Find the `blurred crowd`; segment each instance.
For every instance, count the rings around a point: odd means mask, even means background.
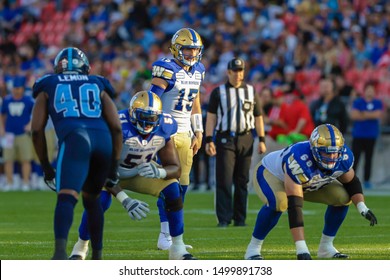
[[[48,1],[26,0],[0,0],[0,93],[3,97],[11,92],[15,76],[24,76],[27,93],[37,78],[53,71],[52,62],[58,51],[67,46],[74,46],[83,49],[90,61],[93,74],[103,75],[111,81],[118,93],[116,103],[119,110],[127,107],[132,93],[149,87],[151,76],[151,64],[159,58],[170,57],[169,46],[172,35],[181,27],[192,27],[202,36],[204,47],[202,62],[206,68],[206,76],[202,87],[206,106],[211,89],[224,80],[228,61],[237,56],[246,61],[246,80],[256,87],[258,94],[264,88],[271,89],[272,94],[293,93],[298,96],[308,105],[322,95],[320,80],[326,77],[333,81],[335,94],[340,96],[347,110],[355,97],[363,94],[366,83],[374,83],[377,97],[383,101],[386,111],[390,104],[390,2],[385,0],[282,0],[277,1],[229,0],[222,5],[219,0],[66,0]],[[385,114],[382,121],[383,127],[390,127],[389,114]],[[272,95],[271,99],[278,99]]]

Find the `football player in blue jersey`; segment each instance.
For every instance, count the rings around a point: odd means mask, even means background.
[[[296,246],[297,260],[311,260],[311,255],[304,238],[303,200],[327,205],[324,219],[325,223],[316,258],[348,258],[348,255],[339,252],[333,245],[334,239],[347,214],[348,208],[352,201],[359,213],[370,222],[371,227],[378,223],[373,212],[366,206],[361,184],[352,167],[354,159],[352,152],[345,144],[342,133],[335,126],[328,124],[323,124],[314,129],[308,141],[296,143],[284,149],[273,152],[264,157],[255,169],[253,181],[257,194],[265,204],[259,211],[251,240],[246,250],[245,259],[259,260],[263,258],[261,254],[261,249],[264,239],[277,223],[282,213],[287,210],[290,230]]]
[[[89,75],[90,66],[87,58],[81,50],[70,46],[60,51],[56,57],[54,63],[55,74],[47,75],[37,80],[33,87],[33,96],[36,100],[32,117],[32,135],[33,143],[44,173],[44,178],[48,185],[55,189],[57,193],[57,201],[54,217],[55,250],[52,259],[69,259],[66,251],[68,235],[72,223],[75,205],[81,192],[84,207],[90,218],[89,231],[91,235],[92,251],[92,259],[102,259],[102,252],[104,217],[102,208],[98,198],[102,188],[107,179],[114,186],[118,180],[117,171],[122,142],[121,124],[112,98],[114,91],[108,80],[100,76]],[[56,170],[52,167],[48,159],[45,128],[49,116],[53,122],[59,143]]]
[[[194,156],[201,147],[203,134],[203,127],[200,97],[200,89],[205,73],[205,66],[200,62],[203,52],[203,44],[200,35],[194,30],[190,28],[182,28],[172,36],[170,50],[174,58],[163,58],[155,62],[152,66],[152,78],[150,90],[156,94],[161,98],[164,112],[171,114],[178,124],[178,131],[174,139],[175,144],[178,151],[182,170],[180,181],[182,190],[183,200],[190,181],[190,173]],[[163,201],[159,199],[157,204],[159,209],[161,226],[161,231],[159,235],[157,246],[160,249],[167,250],[172,243],[167,220],[165,214]]]
[[[178,179],[181,172],[179,157],[174,143],[171,138],[177,133],[177,122],[168,114],[162,114],[162,104],[160,98],[150,91],[140,91],[134,95],[130,102],[129,108],[118,112],[122,124],[123,144],[118,171],[120,180],[119,184],[109,190],[122,204],[132,219],[142,220],[149,211],[148,205],[128,197],[122,189],[130,190],[137,193],[146,194],[161,198],[163,202],[173,243],[169,250],[169,258],[175,260],[190,260],[195,258],[187,252],[183,239],[184,226],[182,197]],[[85,259],[88,249],[88,242],[89,238],[87,224],[87,218],[84,213],[82,222],[79,228],[79,239],[72,250],[71,259]],[[105,210],[109,207],[110,203],[109,195],[105,194],[102,203]],[[159,164],[154,160],[157,156]]]

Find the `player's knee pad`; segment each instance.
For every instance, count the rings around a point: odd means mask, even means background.
[[[168,212],[173,212],[181,210],[183,207],[182,194],[181,196],[180,185],[176,182],[167,186],[162,192],[162,197],[164,198],[165,206],[165,210]]]
[[[166,199],[165,202],[165,208],[167,212],[175,212],[179,211],[184,208],[183,207],[182,197],[178,197],[178,198],[171,200]]]

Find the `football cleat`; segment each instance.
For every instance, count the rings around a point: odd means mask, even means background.
[[[86,241],[81,239],[79,239],[74,246],[70,256],[69,259],[70,260],[85,260],[87,255],[88,255],[88,246],[89,242],[87,239]]]
[[[263,260],[264,259],[261,255],[257,254],[259,255],[254,255],[247,258],[245,259],[248,260]]]
[[[345,254],[341,253],[337,253],[335,254],[334,254],[332,258],[337,259],[345,259],[349,258],[349,256]]]
[[[186,249],[187,246],[183,244],[184,245],[171,245],[169,249],[169,259],[172,260],[196,260],[196,258],[191,255]]]
[[[184,254],[182,259],[185,260],[197,260],[197,258],[196,258],[191,254]]]
[[[172,244],[172,239],[169,233],[166,233],[160,232],[157,244],[157,248],[160,250],[169,250]]]
[[[349,258],[349,256],[345,254],[341,253],[333,247],[331,250],[327,250],[329,251],[319,249],[317,254],[317,258],[322,259],[328,259],[332,258],[337,259],[345,259]]]
[[[302,254],[297,254],[297,260],[312,260],[311,255],[308,253],[300,253]]]

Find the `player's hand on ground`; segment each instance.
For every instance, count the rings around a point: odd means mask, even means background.
[[[130,217],[134,220],[142,220],[142,219],[147,217],[147,213],[149,213],[150,212],[149,205],[146,203],[142,201],[128,197],[129,198],[124,199],[122,203],[123,206],[127,211]]]
[[[367,211],[361,213],[361,215],[369,221],[370,221],[370,226],[375,226],[373,225],[377,224],[377,219],[373,212],[371,210],[367,209]]]

